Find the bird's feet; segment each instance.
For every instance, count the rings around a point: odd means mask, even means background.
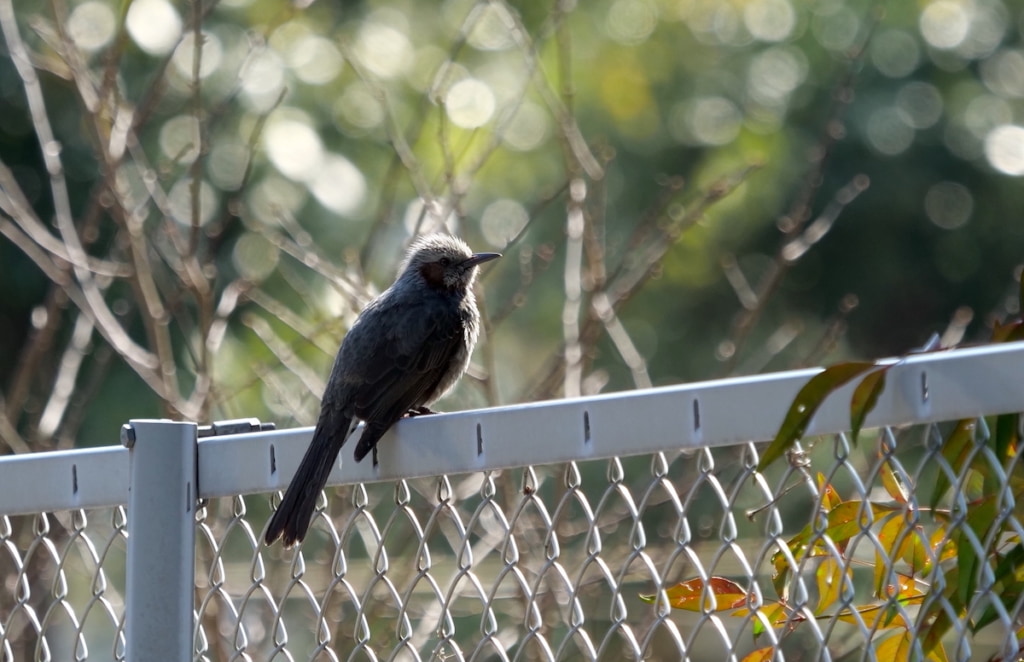
[[[410,409],[406,412],[405,417],[411,418],[413,417],[425,415],[431,415],[439,413],[433,410],[426,406],[421,405]]]

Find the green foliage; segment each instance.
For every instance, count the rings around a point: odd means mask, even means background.
[[[1009,514],[1006,504],[1024,500],[1024,480],[1019,473],[1020,413],[996,415],[988,426],[994,433],[979,437],[977,419],[964,419],[954,424],[937,450],[942,460],[928,507],[921,507],[914,495],[926,493],[924,484],[915,484],[881,448],[877,476],[890,501],[843,500],[822,473],[817,476],[818,503],[807,524],[771,557],[772,581],[779,600],[757,607],[752,633],[756,639],[768,628],[794,628],[807,620],[807,612],[791,602],[791,587],[798,574],[812,568],[818,591],[811,608],[815,619],[851,623],[870,633],[876,657],[888,660],[948,660],[944,637],[952,626],[952,618],[965,622],[974,634],[1001,617],[991,603],[980,614],[974,603],[980,591],[997,599],[1010,614],[1024,594],[1024,543],[1019,536],[1018,508]],[[884,388],[886,372],[900,363],[847,362],[829,366],[810,379],[793,400],[777,434],[761,456],[757,469],[762,472],[798,443],[818,408],[839,388],[860,377],[849,405],[853,443]],[[756,600],[744,588],[722,577],[694,578],[665,590],[669,602],[675,609],[722,611],[746,618],[750,616],[749,601]],[[870,598],[864,602],[855,598],[853,568],[864,564],[847,545],[870,531],[877,541]],[[1024,318],[996,325],[993,342],[1017,340]],[[772,659],[776,649],[772,645],[752,651],[745,660]],[[912,619],[906,607],[920,608]],[[1021,288],[1021,310],[1024,306],[1024,292]]]

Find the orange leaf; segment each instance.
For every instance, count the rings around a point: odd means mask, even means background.
[[[1015,318],[1005,323],[996,322],[993,329],[992,337],[992,341],[996,343],[1003,342],[1009,342],[1024,339],[1024,322],[1019,318]],[[1024,278],[1021,282],[1024,283]]]
[[[713,601],[707,608],[711,611],[722,611],[734,609],[745,606],[747,601],[747,593],[743,587],[731,580],[720,577],[710,577],[706,584],[702,578],[697,577],[677,584],[665,590],[671,606],[676,609],[698,612],[704,611],[705,584]],[[640,599],[648,603],[656,601],[656,595],[641,595]]]

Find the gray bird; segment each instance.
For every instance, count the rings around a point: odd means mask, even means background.
[[[501,256],[497,253],[473,253],[463,241],[450,235],[436,234],[422,237],[411,245],[396,281],[362,311],[341,344],[322,399],[320,416],[310,445],[263,537],[268,545],[280,537],[287,548],[304,539],[318,499],[341,448],[359,420],[366,423],[353,455],[357,463],[372,451],[376,465],[375,445],[389,428],[407,413],[429,413],[428,406],[449,391],[466,370],[479,333],[479,316],[472,288],[478,265]]]

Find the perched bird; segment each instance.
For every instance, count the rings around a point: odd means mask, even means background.
[[[428,406],[449,391],[465,371],[479,333],[479,316],[472,288],[478,265],[501,256],[497,253],[473,253],[463,241],[450,235],[436,234],[421,237],[411,245],[396,281],[362,311],[342,342],[322,399],[321,410],[312,441],[268,526],[264,538],[268,545],[280,537],[287,548],[304,539],[319,495],[325,485],[340,450],[359,420],[366,422],[353,454],[357,463],[372,451],[385,432],[407,413],[429,413]]]

